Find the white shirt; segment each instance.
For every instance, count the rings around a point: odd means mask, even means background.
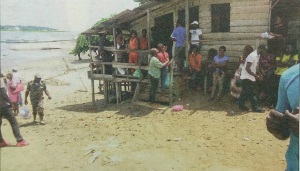
[[[255,77],[251,75],[246,71],[246,67],[248,62],[252,63],[251,67],[250,68],[251,71],[256,74],[257,69],[260,56],[261,55],[257,54],[257,50],[254,51],[248,55],[244,64],[242,68],[241,76],[239,77],[242,79],[247,79],[252,81],[256,81]]]
[[[190,30],[191,36],[191,41],[196,40],[200,40],[199,37],[199,35],[202,35],[202,30],[201,29],[197,29],[195,30]],[[191,42],[191,44],[199,44],[199,42]]]

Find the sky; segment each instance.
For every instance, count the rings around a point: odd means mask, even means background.
[[[53,28],[58,29],[64,31],[84,31],[91,27],[98,21],[102,18],[108,18],[113,14],[117,14],[127,9],[133,10],[131,9],[138,7],[139,4],[131,0],[1,0],[1,9],[0,13],[1,21],[0,19],[1,25],[22,25],[41,26]]]

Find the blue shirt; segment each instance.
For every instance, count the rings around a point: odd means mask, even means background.
[[[299,71],[300,64],[297,64],[284,72],[281,77],[280,80],[278,95],[278,100],[276,108],[276,110],[282,113],[284,113],[286,109],[287,110],[292,111],[296,109],[299,105],[299,76],[300,69]],[[286,154],[287,167],[286,171],[298,171],[299,169],[299,137],[297,137],[292,131],[290,137],[290,141]]]
[[[173,31],[171,35],[171,37],[175,39],[176,41],[175,47],[180,47],[184,46],[184,44],[186,40],[186,31],[185,27],[179,26],[180,27],[176,27]]]
[[[220,64],[224,64],[229,61],[229,57],[227,56],[226,55],[221,58],[220,59],[218,55],[217,54],[214,58],[214,62]],[[221,69],[217,68],[216,67],[216,71],[219,71]]]

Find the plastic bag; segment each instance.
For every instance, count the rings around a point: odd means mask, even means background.
[[[31,118],[31,114],[27,106],[22,106],[19,110],[19,116],[23,119],[27,119]]]
[[[139,78],[140,76],[140,70],[138,69],[134,71],[133,76]]]

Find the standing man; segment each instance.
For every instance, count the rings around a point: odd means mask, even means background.
[[[173,31],[171,35],[172,40],[175,41],[175,57],[174,55],[175,61],[175,67],[176,71],[178,68],[180,72],[183,69],[184,65],[185,54],[186,36],[186,29],[184,26],[183,28],[184,22],[178,19],[176,24],[176,28]]]
[[[23,139],[20,133],[19,127],[16,119],[12,111],[11,104],[9,99],[6,93],[4,80],[2,79],[4,76],[5,75],[1,72],[0,78],[1,83],[0,84],[0,102],[1,106],[0,119],[0,147],[4,147],[9,146],[12,144],[9,142],[4,140],[2,136],[1,128],[2,122],[2,117],[6,118],[9,122],[11,126],[13,134],[17,141],[16,147],[20,147],[29,145],[29,143]]]
[[[266,119],[266,123],[268,131],[275,136],[278,140],[287,140],[290,136],[290,141],[285,157],[286,157],[287,165],[286,171],[299,171],[299,83],[300,73],[299,75],[300,64],[297,64],[284,72],[281,76],[280,81],[278,95],[278,101],[276,106],[276,110],[271,110],[270,113]]]
[[[32,107],[33,112],[33,122],[36,123],[36,115],[38,114],[40,119],[40,123],[41,125],[45,125],[45,123],[43,119],[44,115],[43,100],[44,102],[43,91],[48,97],[48,99],[52,99],[47,89],[46,88],[46,84],[42,81],[41,80],[42,76],[41,78],[40,74],[36,74],[34,80],[28,83],[25,95],[25,105],[29,104],[28,103],[27,98],[30,93],[30,99]]]
[[[199,47],[199,51],[201,48],[201,41],[203,38],[202,34],[202,30],[199,28],[199,24],[198,21],[193,21],[190,25],[191,42],[192,45],[197,45]]]
[[[240,78],[242,81],[242,90],[239,102],[238,103],[240,109],[246,111],[248,111],[248,109],[245,105],[245,101],[249,99],[250,99],[253,113],[254,112],[265,113],[263,112],[265,111],[258,107],[258,99],[256,94],[257,90],[257,81],[261,79],[261,75],[259,74],[258,67],[260,56],[266,53],[266,49],[265,45],[258,45],[260,46],[256,50],[251,53],[250,53],[246,59],[245,64],[243,65],[241,74]]]

